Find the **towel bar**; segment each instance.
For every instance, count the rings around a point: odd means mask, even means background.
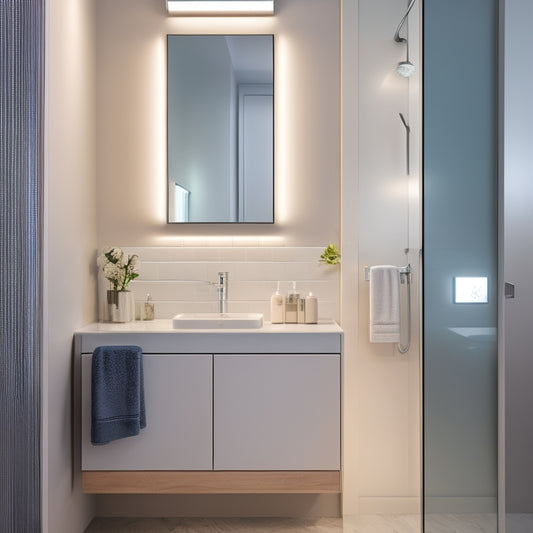
[[[403,267],[398,267],[398,270],[400,274],[410,274],[411,272],[411,267],[409,263],[407,266]],[[365,265],[364,270],[364,277],[365,281],[369,281],[370,279],[370,267]]]
[[[404,354],[408,352],[410,348],[411,338],[411,265],[407,264],[406,266],[397,268],[400,275],[400,283],[402,284],[407,283],[407,296],[408,318],[408,337],[407,344],[403,347],[400,340],[397,346],[398,351],[402,354]],[[364,266],[364,278],[366,282],[370,280],[370,266]],[[400,315],[400,333],[402,330],[401,312]]]

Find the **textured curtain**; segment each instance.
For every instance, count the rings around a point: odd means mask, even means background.
[[[40,426],[41,292],[42,191],[43,171],[43,66],[44,0],[0,0],[0,532],[5,533],[36,533],[41,531],[40,460]]]

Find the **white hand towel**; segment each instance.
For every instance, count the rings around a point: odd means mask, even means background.
[[[400,341],[400,278],[398,266],[382,265],[380,266],[374,266],[370,268],[370,342],[379,343],[394,343]]]

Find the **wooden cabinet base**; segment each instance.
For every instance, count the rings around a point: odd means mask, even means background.
[[[339,471],[149,471],[83,471],[82,475],[84,492],[106,494],[193,494],[286,493],[341,493],[341,480]]]

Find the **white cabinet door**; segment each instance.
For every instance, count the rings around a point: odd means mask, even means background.
[[[212,355],[147,354],[143,358],[145,399],[147,425],[138,435],[95,446],[90,443],[91,421],[91,376],[92,354],[82,354],[82,470],[212,470]]]
[[[340,470],[340,354],[316,355],[240,355],[216,354],[214,361],[214,470]]]

